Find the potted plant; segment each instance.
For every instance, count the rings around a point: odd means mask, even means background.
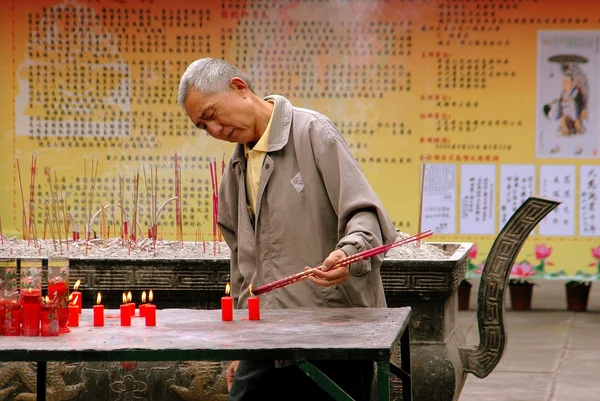
[[[567,309],[570,311],[574,311],[578,312],[587,310],[587,306],[590,288],[591,288],[591,281],[569,280],[565,285],[566,289],[567,305]]]
[[[531,307],[533,284],[527,279],[538,273],[532,264],[525,261],[514,264],[511,270],[509,284],[511,303],[512,310],[530,310]]]

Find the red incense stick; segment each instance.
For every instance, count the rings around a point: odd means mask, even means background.
[[[336,268],[349,265],[358,261],[367,259],[371,257],[388,251],[389,249],[428,237],[434,234],[429,230],[410,237],[388,244],[376,247],[339,260],[332,268]],[[304,271],[264,285],[254,289],[253,294],[259,295],[282,287],[307,278],[317,269],[321,269],[321,265]]]

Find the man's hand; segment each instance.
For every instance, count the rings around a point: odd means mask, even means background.
[[[321,269],[315,269],[309,279],[315,284],[326,287],[341,283],[347,280],[349,276],[349,267],[347,266],[332,268],[340,259],[347,257],[347,255],[341,250],[334,250],[323,263]],[[308,266],[304,269],[310,269]]]
[[[227,367],[226,372],[226,377],[227,381],[228,393],[231,389],[232,385],[235,375],[235,371],[236,373],[239,363],[239,361],[232,361],[230,365]]]

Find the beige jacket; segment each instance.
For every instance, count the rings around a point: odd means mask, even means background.
[[[254,288],[299,272],[306,266],[317,266],[337,247],[349,255],[395,240],[396,231],[380,201],[362,173],[339,131],[326,116],[310,110],[293,107],[287,99],[277,95],[266,97],[276,101],[270,134],[268,153],[263,164],[256,205],[254,229],[248,214],[245,185],[246,162],[243,145],[237,145],[225,171],[219,191],[218,223],[224,238],[231,249],[231,274],[232,294],[238,308],[246,308],[249,284]],[[350,277],[346,282],[329,287],[319,287],[307,279],[261,295],[261,308],[342,307],[382,307],[386,305],[380,274],[380,267],[383,255],[350,265]]]

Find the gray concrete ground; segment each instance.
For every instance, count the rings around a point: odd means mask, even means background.
[[[502,359],[493,372],[485,380],[469,375],[459,401],[575,401],[600,400],[600,282],[592,284],[587,312],[567,312],[564,281],[539,281],[533,291],[532,311],[510,311],[509,297],[507,293],[506,318],[508,329],[508,342]],[[471,310],[459,312],[459,321],[470,344],[478,344],[477,323],[475,313],[478,281],[472,280],[473,286],[471,297]]]

